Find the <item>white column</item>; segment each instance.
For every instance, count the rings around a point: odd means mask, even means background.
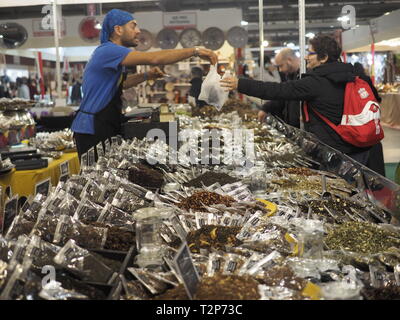
[[[263,81],[264,65],[264,48],[263,44],[264,40],[264,24],[263,5],[263,0],[259,0],[259,32],[260,52],[260,69],[259,80]]]
[[[306,72],[305,53],[305,45],[306,47],[305,38],[305,0],[299,0],[298,2],[299,14],[299,39],[300,61],[300,75]],[[304,125],[302,117],[302,105],[300,102],[300,128],[304,130]]]
[[[59,45],[59,32],[58,15],[57,4],[57,0],[53,0],[53,18],[54,34],[54,38],[56,53],[56,75],[57,89],[57,93],[58,99],[61,99],[61,90],[62,86],[61,79],[60,60]]]

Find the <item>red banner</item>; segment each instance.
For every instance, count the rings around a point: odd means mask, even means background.
[[[45,90],[44,84],[44,80],[43,65],[42,54],[39,50],[37,53],[37,61],[38,71],[40,86],[40,90],[42,99],[44,98]]]

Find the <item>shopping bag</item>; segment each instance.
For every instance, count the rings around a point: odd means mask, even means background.
[[[220,86],[221,76],[217,72],[217,65],[210,65],[210,70],[202,84],[201,91],[198,100],[204,101],[208,104],[216,107],[219,111],[223,106],[228,98],[229,92],[225,92],[225,90]],[[227,71],[223,78],[229,75]]]

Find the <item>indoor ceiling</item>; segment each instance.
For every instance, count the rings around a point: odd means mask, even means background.
[[[243,20],[248,22],[247,29],[249,33],[249,46],[254,47],[259,46],[258,15],[259,17],[258,0],[168,0],[150,1],[144,1],[113,3],[102,3],[102,10],[103,14],[115,7],[132,12],[147,11],[173,11],[198,10],[208,10],[216,8],[241,8],[243,12]],[[366,25],[370,19],[381,16],[387,12],[400,9],[400,0],[371,1],[365,0],[353,0],[345,2],[341,1],[324,0],[318,1],[306,0],[306,32],[331,32],[336,29],[341,29],[341,22],[337,20],[341,13],[342,6],[353,5],[356,10],[356,25]],[[270,46],[282,46],[289,42],[298,43],[298,0],[264,0],[264,17],[265,39],[269,41]],[[30,6],[28,7],[10,7],[0,8],[0,20],[11,20],[25,18],[37,18],[42,16],[41,6]],[[63,16],[84,15],[86,5],[62,5]]]

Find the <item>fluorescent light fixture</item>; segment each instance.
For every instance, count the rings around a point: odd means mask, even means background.
[[[315,36],[315,34],[311,32],[307,33],[305,36],[308,38],[313,39]]]
[[[295,44],[291,42],[287,44],[287,47],[293,49],[295,46]]]
[[[338,17],[337,20],[339,21],[346,22],[350,20],[351,19],[347,16],[340,16],[342,17]]]
[[[3,37],[3,35],[0,35],[0,39],[4,38]]]
[[[264,40],[262,44],[264,48],[265,47],[268,47],[269,46],[269,42],[266,40]]]
[[[282,49],[277,49],[273,52],[276,54],[278,54],[281,50]]]
[[[101,30],[102,28],[101,24],[99,23],[98,23],[93,27],[96,29]]]
[[[389,15],[390,13],[391,12],[387,12],[383,15]]]
[[[246,21],[242,20],[241,23],[242,26],[247,26],[249,23]]]

